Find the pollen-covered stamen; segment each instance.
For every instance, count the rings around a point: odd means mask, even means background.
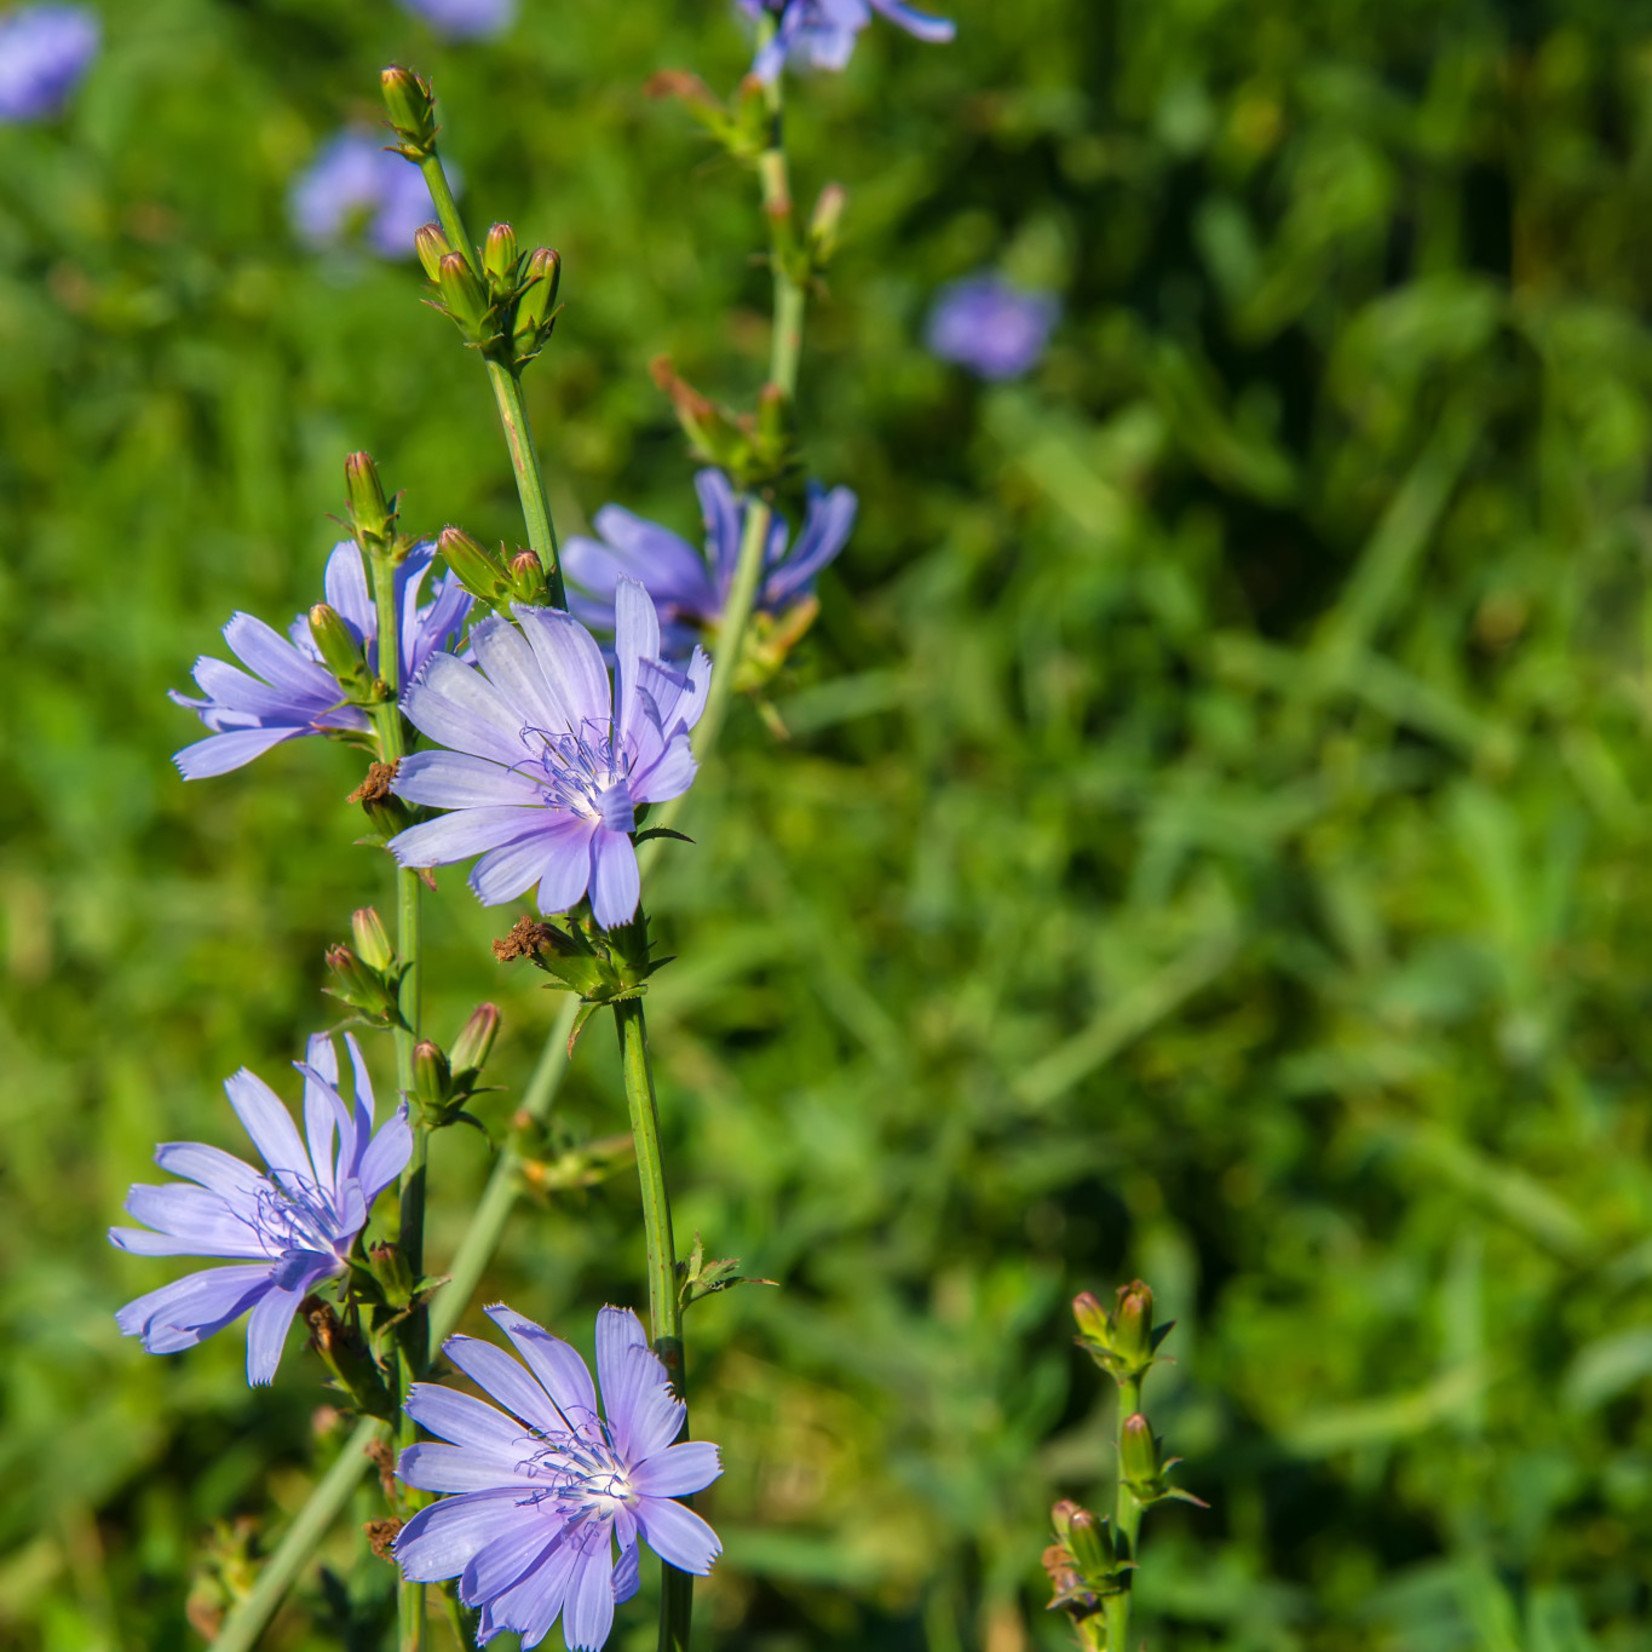
[[[578,728],[559,732],[526,725],[518,733],[533,756],[515,769],[533,780],[547,804],[601,824],[612,830],[628,832],[634,829],[634,807],[629,789],[630,755],[617,746],[611,721],[585,718]]]

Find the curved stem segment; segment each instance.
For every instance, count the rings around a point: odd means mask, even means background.
[[[1115,1498],[1114,1527],[1122,1558],[1135,1561],[1143,1508],[1126,1483],[1123,1466],[1124,1428],[1126,1421],[1141,1410],[1141,1376],[1121,1380],[1119,1384],[1116,1441],[1118,1457],[1118,1475]],[[1105,1598],[1106,1645],[1110,1652],[1127,1652],[1132,1603],[1131,1574],[1126,1574],[1125,1588],[1119,1593]]]
[[[654,1349],[664,1363],[680,1399],[685,1397],[681,1304],[676,1271],[676,1254],[660,1138],[659,1116],[647,1044],[646,1027],[641,999],[626,999],[614,1004],[624,1079],[640,1182],[646,1246],[650,1327]],[[685,1652],[690,1635],[693,1578],[662,1562],[662,1591],[659,1652]]]
[[[519,379],[509,367],[490,359],[486,365],[512,464],[530,545],[544,567],[553,606],[567,607],[555,526]],[[481,264],[437,152],[433,149],[419,165],[444,235],[452,249],[461,253],[478,276],[482,275]]]

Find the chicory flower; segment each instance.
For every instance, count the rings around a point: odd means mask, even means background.
[[[49,117],[61,112],[96,56],[101,32],[97,18],[83,6],[65,4],[25,5],[0,17],[0,123],[29,121]]]
[[[986,380],[1002,380],[1024,375],[1041,359],[1061,308],[1053,295],[1022,290],[996,275],[985,274],[954,282],[942,290],[930,314],[927,333],[928,346],[934,355],[963,366]]]
[[[205,698],[195,699],[172,690],[174,702],[197,713],[212,735],[178,752],[173,759],[186,780],[212,777],[238,768],[285,740],[313,734],[366,732],[371,725],[365,712],[346,702],[339,682],[325,666],[312,639],[306,614],[295,618],[286,637],[253,616],[237,612],[224,629],[225,640],[247,671],[203,655],[192,673]],[[435,554],[432,543],[417,544],[395,571],[401,683],[408,684],[436,653],[452,647],[470,609],[471,598],[449,573],[435,584],[431,602],[421,605],[420,596]],[[324,577],[325,598],[363,647],[369,668],[377,670],[378,617],[361,551],[353,541],[343,541],[332,551]]]
[[[505,903],[536,884],[542,912],[564,912],[588,893],[596,921],[608,929],[631,920],[640,899],[640,879],[632,838],[639,805],[666,801],[686,791],[696,771],[688,736],[703,710],[710,674],[709,659],[697,648],[684,670],[660,658],[660,627],[654,606],[641,583],[622,579],[616,593],[615,671],[612,694],[601,648],[569,612],[516,605],[515,621],[492,615],[469,633],[478,669],[436,653],[403,699],[405,715],[424,735],[447,750],[419,751],[401,761],[391,789],[407,801],[453,812],[402,831],[389,845],[403,867],[428,867],[481,856],[468,881],[483,904]]]
[[[599,538],[571,537],[564,549],[564,570],[574,588],[569,599],[574,613],[590,627],[606,632],[615,628],[614,594],[622,577],[642,582],[659,609],[665,652],[672,659],[688,654],[700,629],[715,629],[722,617],[735,575],[748,507],[723,472],[707,468],[694,478],[705,520],[706,541],[703,555],[677,534],[614,504],[604,506],[593,519]],[[841,485],[828,491],[809,485],[803,526],[793,545],[787,523],[776,513],[770,523],[755,611],[776,616],[811,594],[816,576],[843,550],[856,519],[857,495]]]
[[[641,1540],[678,1570],[704,1576],[722,1548],[710,1525],[675,1498],[703,1489],[722,1473],[716,1446],[700,1441],[676,1443],[686,1415],[634,1312],[606,1306],[597,1315],[596,1355],[602,1410],[585,1361],[571,1346],[501,1304],[486,1312],[509,1339],[521,1361],[491,1343],[459,1335],[444,1344],[446,1357],[484,1390],[494,1404],[435,1384],[414,1384],[406,1411],[445,1443],[417,1443],[401,1453],[397,1473],[415,1489],[451,1494],[414,1515],[396,1539],[395,1556],[408,1580],[428,1583],[458,1577],[460,1599],[480,1612],[479,1643],[510,1629],[527,1649],[539,1645],[560,1615],[570,1652],[597,1652],[611,1633],[615,1607],[637,1592]]]
[[[741,11],[756,21],[766,15],[776,19],[775,33],[755,57],[751,71],[766,82],[773,80],[786,65],[838,71],[846,67],[860,31],[869,25],[876,13],[917,38],[934,43],[950,42],[956,34],[954,23],[897,0],[737,0]]]
[[[401,0],[402,8],[427,21],[439,34],[455,40],[491,38],[500,34],[510,26],[516,15],[516,0]]]
[[[348,130],[331,138],[296,181],[290,196],[290,212],[295,231],[305,244],[318,248],[344,243],[361,233],[378,256],[394,259],[414,256],[414,235],[433,216],[430,198],[418,168],[383,147],[380,136]]]
[[[187,1180],[158,1186],[134,1185],[125,1210],[145,1228],[112,1227],[108,1237],[118,1248],[138,1255],[218,1257],[233,1264],[198,1271],[129,1302],[116,1316],[122,1333],[139,1336],[149,1353],[170,1353],[194,1346],[249,1311],[247,1376],[255,1386],[271,1382],[299,1304],[318,1284],[341,1273],[378,1195],[395,1180],[409,1160],[413,1141],[404,1103],[377,1133],[372,1085],[354,1038],[344,1035],[355,1082],[341,1077],[332,1040],[319,1034],[309,1039],[306,1062],[295,1064],[304,1076],[305,1139],[301,1139],[287,1109],[264,1081],[245,1068],[225,1082],[230,1104],[269,1168],[267,1174],[215,1146],[186,1142],[162,1144],[154,1155],[160,1168]]]

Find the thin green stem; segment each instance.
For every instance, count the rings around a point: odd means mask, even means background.
[[[645,1230],[650,1326],[653,1346],[665,1365],[679,1398],[685,1397],[681,1303],[676,1270],[676,1253],[660,1137],[659,1115],[648,1050],[645,1019],[641,999],[627,999],[614,1006],[631,1127],[635,1144]],[[662,1562],[663,1579],[659,1644],[660,1652],[684,1652],[689,1642],[692,1608],[692,1577]]]
[[[402,1022],[394,1031],[398,1091],[410,1105],[414,1090],[414,1053],[420,1030],[421,942],[420,882],[415,871],[397,869],[398,904],[397,956],[403,971],[399,999]],[[370,555],[378,624],[377,671],[387,693],[373,713],[382,761],[395,764],[405,753],[405,733],[398,704],[400,681],[400,635],[394,564],[387,555]],[[399,1243],[414,1282],[422,1277],[429,1132],[422,1119],[413,1117],[411,1157],[401,1179]],[[427,1364],[425,1311],[415,1306],[401,1328],[397,1343],[399,1398],[404,1398]],[[419,1652],[424,1644],[424,1586],[398,1578],[398,1600],[401,1652]],[[401,1409],[394,1429],[398,1446],[408,1446],[417,1438],[416,1423]]]
[[[371,1418],[358,1423],[339,1455],[311,1493],[245,1599],[230,1612],[213,1645],[216,1652],[252,1652],[287,1593],[368,1470],[370,1460],[367,1453],[384,1434],[384,1425]]]
[[[744,650],[743,646],[762,572],[764,552],[773,512],[765,500],[749,500],[735,572],[718,630],[716,653],[706,704],[695,732],[696,754],[702,761],[719,739],[732,699]]]
[[[764,212],[769,227],[774,316],[771,338],[769,378],[791,399],[796,395],[807,293],[796,278],[799,250],[784,140],[783,77],[777,75],[765,90],[769,118],[768,141],[757,162]]]
[[[552,604],[566,607],[558,541],[545,484],[519,379],[513,371],[502,363],[489,359],[486,364],[514,473],[529,540],[546,573]],[[419,165],[444,236],[453,249],[461,253],[479,277],[482,273],[480,258],[464,222],[438,153],[433,149]]]
[[[1116,1436],[1119,1469],[1115,1496],[1114,1527],[1122,1557],[1135,1561],[1143,1508],[1126,1483],[1123,1468],[1124,1428],[1126,1421],[1141,1410],[1141,1378],[1137,1376],[1119,1382]],[[1122,1592],[1107,1597],[1105,1602],[1106,1644],[1110,1652],[1127,1652],[1133,1598],[1131,1584],[1133,1574],[1127,1574]]]

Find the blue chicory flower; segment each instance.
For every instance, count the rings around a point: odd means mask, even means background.
[[[315,249],[343,243],[362,232],[373,251],[385,258],[413,257],[415,232],[433,217],[431,203],[420,171],[402,157],[383,148],[379,138],[365,132],[347,131],[332,137],[293,185],[289,207],[296,234]]]
[[[294,1064],[304,1076],[306,1140],[302,1140],[285,1106],[262,1080],[245,1068],[225,1082],[230,1104],[269,1168],[266,1175],[225,1151],[202,1143],[167,1143],[157,1148],[156,1164],[187,1181],[131,1188],[124,1208],[146,1228],[112,1228],[108,1237],[120,1249],[138,1255],[221,1257],[235,1263],[194,1273],[131,1301],[115,1316],[123,1334],[140,1336],[149,1353],[170,1353],[194,1346],[249,1310],[247,1368],[249,1383],[268,1384],[277,1368],[289,1328],[302,1299],[322,1281],[340,1274],[378,1194],[393,1182],[409,1160],[413,1141],[404,1103],[375,1134],[372,1086],[355,1039],[345,1036],[355,1081],[341,1080],[333,1041],[320,1033],[308,1040],[307,1061]]]
[[[614,630],[614,593],[621,578],[641,580],[659,609],[666,655],[674,659],[688,654],[700,629],[714,629],[721,619],[734,578],[748,507],[723,471],[704,469],[695,476],[707,533],[704,555],[672,531],[611,503],[597,512],[593,522],[600,538],[572,537],[564,547],[564,570],[574,588],[570,600],[573,611],[587,626],[606,632]],[[770,526],[756,611],[777,615],[811,593],[816,576],[843,550],[856,519],[857,497],[842,485],[827,491],[810,483],[802,530],[792,545],[787,522],[776,513]]]
[[[931,312],[927,332],[928,347],[938,357],[962,365],[984,379],[1000,380],[1021,376],[1041,359],[1061,310],[1053,294],[1024,291],[996,275],[984,274],[954,282],[942,290]]]
[[[773,80],[786,65],[840,71],[848,62],[860,31],[879,14],[919,39],[937,43],[951,42],[956,32],[954,23],[897,0],[736,0],[741,10],[755,21],[766,15],[775,19],[775,33],[758,51],[751,71],[766,83]]]
[[[444,1344],[445,1356],[498,1403],[494,1405],[432,1383],[413,1385],[406,1409],[425,1429],[450,1443],[417,1443],[401,1453],[397,1473],[410,1487],[452,1494],[415,1514],[396,1539],[395,1555],[407,1579],[424,1583],[458,1577],[461,1601],[480,1610],[479,1644],[511,1629],[526,1649],[538,1645],[561,1614],[569,1652],[597,1652],[609,1636],[615,1609],[639,1588],[639,1537],[678,1570],[704,1576],[722,1548],[710,1525],[675,1498],[701,1490],[722,1473],[717,1448],[708,1442],[676,1442],[686,1415],[634,1312],[605,1306],[596,1320],[596,1359],[605,1419],[585,1361],[570,1345],[501,1304],[486,1311],[511,1342],[522,1362],[491,1343],[459,1335]]]
[[[172,690],[174,702],[195,712],[213,734],[175,753],[174,761],[186,780],[212,777],[237,769],[287,739],[330,732],[365,733],[371,725],[364,711],[343,702],[343,692],[313,643],[306,614],[295,618],[286,638],[256,617],[237,612],[223,630],[231,650],[256,676],[207,655],[198,659],[192,675],[205,697],[197,700]],[[400,682],[408,685],[434,654],[452,647],[469,611],[472,599],[450,574],[435,583],[431,602],[420,606],[421,591],[435,555],[434,545],[426,541],[415,546],[394,572],[400,635]],[[325,597],[364,648],[369,667],[376,671],[378,622],[361,551],[353,541],[343,541],[332,551],[324,577]]]
[[[703,710],[710,674],[709,660],[698,648],[684,670],[662,661],[657,613],[642,584],[623,579],[618,591],[613,695],[602,652],[590,633],[568,612],[517,605],[515,620],[491,615],[469,633],[479,670],[437,653],[403,699],[404,712],[420,731],[446,750],[417,752],[401,761],[391,789],[407,801],[453,812],[403,831],[389,845],[401,865],[422,868],[480,856],[469,883],[483,904],[500,904],[536,885],[543,912],[564,912],[589,892],[594,916],[606,928],[631,920],[641,894],[632,834],[638,805],[665,801],[686,791],[696,771],[688,736]]]
[[[509,27],[516,15],[516,0],[399,0],[404,9],[424,19],[439,33],[453,39],[479,39],[497,36]]]
[[[22,122],[53,116],[63,109],[97,53],[101,29],[95,16],[83,6],[64,4],[29,4],[0,17],[0,122]]]

